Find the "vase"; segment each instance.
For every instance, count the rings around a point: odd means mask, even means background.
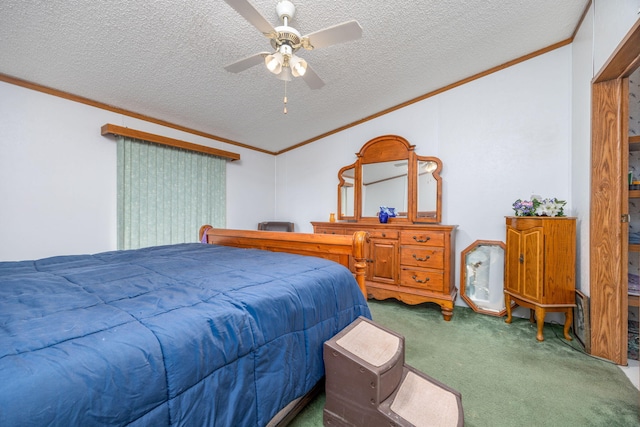
[[[387,223],[388,221],[389,216],[387,212],[380,212],[379,215],[379,219],[380,223]]]

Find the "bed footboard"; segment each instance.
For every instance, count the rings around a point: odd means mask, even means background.
[[[329,235],[249,230],[226,229],[214,228],[208,225],[204,225],[200,228],[199,235],[200,241],[210,244],[267,250],[277,252],[284,252],[317,257],[328,259],[339,263],[353,270],[359,287],[366,299],[367,296],[365,281],[366,262],[365,257],[365,245],[370,237],[366,231],[355,232],[353,236],[341,235]],[[351,265],[350,256],[353,261]]]

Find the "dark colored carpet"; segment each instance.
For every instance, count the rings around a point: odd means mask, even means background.
[[[638,391],[626,376],[616,365],[585,355],[576,341],[568,342],[563,339],[561,325],[545,325],[545,342],[537,342],[535,335],[536,327],[526,319],[514,318],[513,324],[507,325],[502,318],[478,314],[467,308],[456,307],[451,322],[444,322],[438,306],[431,304],[408,306],[393,300],[369,302],[374,321],[405,336],[406,363],[461,392],[466,426],[472,427],[527,426],[640,426]],[[294,419],[291,425],[295,427],[321,426],[325,394],[321,394]]]

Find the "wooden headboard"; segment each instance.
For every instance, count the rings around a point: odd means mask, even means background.
[[[350,268],[350,256],[353,260],[353,269],[357,283],[366,298],[365,272],[366,268],[365,253],[365,245],[369,238],[368,233],[364,231],[355,232],[353,236],[264,231],[225,229],[214,228],[208,225],[203,225],[198,233],[201,241],[206,233],[206,243],[245,248],[251,248],[267,250],[277,252],[284,252],[323,258],[331,260]]]

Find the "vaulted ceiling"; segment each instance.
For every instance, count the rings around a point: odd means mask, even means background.
[[[355,18],[363,29],[361,39],[309,51],[301,49],[297,54],[308,62],[326,85],[313,91],[298,77],[286,84],[288,114],[282,114],[285,85],[261,64],[236,74],[225,71],[224,66],[255,53],[272,50],[268,39],[223,0],[51,0],[43,1],[3,0],[0,5],[0,75],[0,80],[17,79],[209,135],[214,138],[277,153],[498,66],[556,44],[570,40],[590,0],[423,0],[325,1],[293,0],[297,10],[290,24],[304,35]],[[275,26],[281,25],[276,10],[277,0],[251,0],[256,10]]]

